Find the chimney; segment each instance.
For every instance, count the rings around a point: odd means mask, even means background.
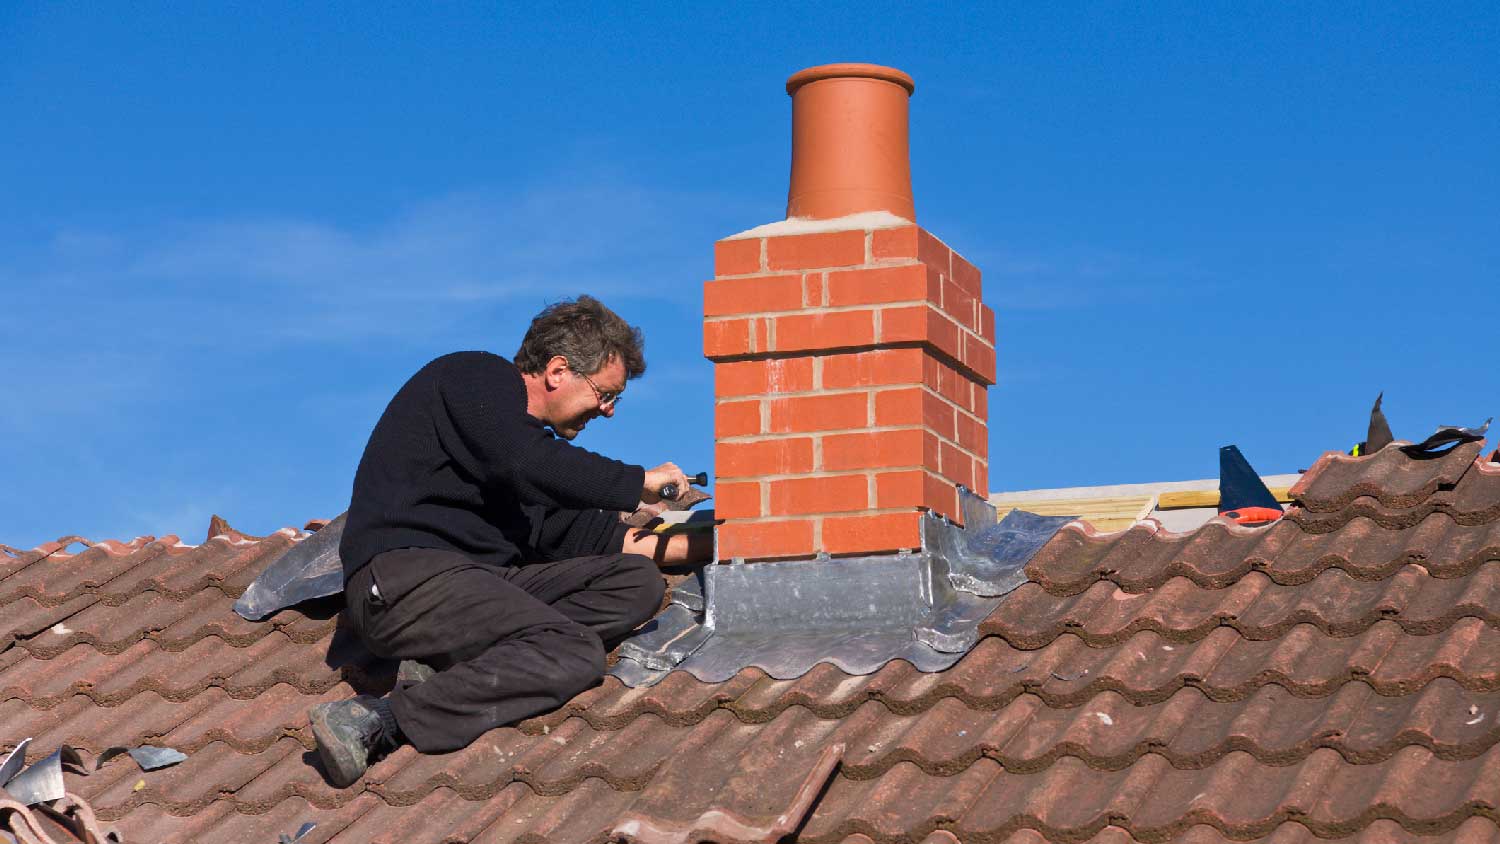
[[[995,382],[994,313],[981,303],[980,272],[915,221],[908,155],[908,104],[915,82],[900,70],[868,64],[831,64],[800,70],[786,84],[793,101],[793,147],[787,218],[716,242],[714,279],[705,283],[704,353],[716,366],[716,506],[718,559],[763,560],[878,553],[920,548],[919,519],[926,510],[961,521],[956,484],[987,496],[986,388]]]

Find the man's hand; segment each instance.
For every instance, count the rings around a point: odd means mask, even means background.
[[[652,469],[646,470],[644,484],[641,499],[645,504],[656,504],[662,500],[661,488],[669,484],[675,484],[677,489],[677,496],[674,500],[680,499],[689,488],[689,478],[676,464],[668,462]]]

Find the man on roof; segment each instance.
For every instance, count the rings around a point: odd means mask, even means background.
[[[671,461],[649,469],[604,457],[570,443],[592,420],[612,417],[623,401],[626,384],[645,373],[642,333],[591,296],[546,307],[532,322],[512,362],[486,352],[458,352],[424,365],[395,395],[372,432],[357,471],[340,553],[344,569],[347,622],[374,655],[402,660],[402,678],[422,678],[383,697],[364,695],[314,706],[309,714],[318,749],[330,781],[341,788],[358,780],[375,756],[407,741],[424,754],[460,749],[488,730],[557,707],[602,678],[606,652],[658,610],[665,589],[658,565],[708,560],[712,541],[701,535],[630,532],[620,514],[660,502],[668,484],[681,496],[689,489],[687,476]]]

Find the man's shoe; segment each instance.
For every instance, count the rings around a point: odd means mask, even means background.
[[[363,695],[339,701],[319,704],[310,709],[310,720],[318,751],[332,784],[339,788],[350,786],[360,778],[369,766],[375,753],[394,744],[384,731],[380,717],[373,707],[375,699]]]

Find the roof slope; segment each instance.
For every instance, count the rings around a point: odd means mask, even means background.
[[[309,820],[319,824],[304,842],[599,841],[611,834],[642,840],[773,840],[787,832],[800,841],[1122,841],[1341,838],[1500,840],[1500,470],[1472,444],[1421,462],[1390,448],[1365,458],[1326,455],[1293,490],[1301,504],[1272,527],[1242,528],[1217,520],[1188,535],[1142,526],[1104,537],[1071,525],[1035,557],[1026,582],[984,623],[981,643],[951,670],[925,675],[898,661],[869,676],[849,676],[827,665],[785,682],[751,669],[716,685],[677,671],[654,687],[630,690],[611,677],[556,712],[487,734],[464,751],[426,758],[406,747],[379,763],[352,789],[331,789],[316,771],[305,711],[313,703],[392,683],[391,667],[364,658],[338,634],[334,604],[287,610],[260,624],[234,616],[230,605],[260,569],[296,540],[291,530],[255,542],[224,536],[190,548],[171,539],[101,544],[74,555],[52,546],[0,557],[0,721],[10,742],[34,735],[40,753],[64,742],[96,753],[111,744],[163,743],[189,753],[185,763],[145,774],[126,756],[66,783],[130,841],[273,841]]]

